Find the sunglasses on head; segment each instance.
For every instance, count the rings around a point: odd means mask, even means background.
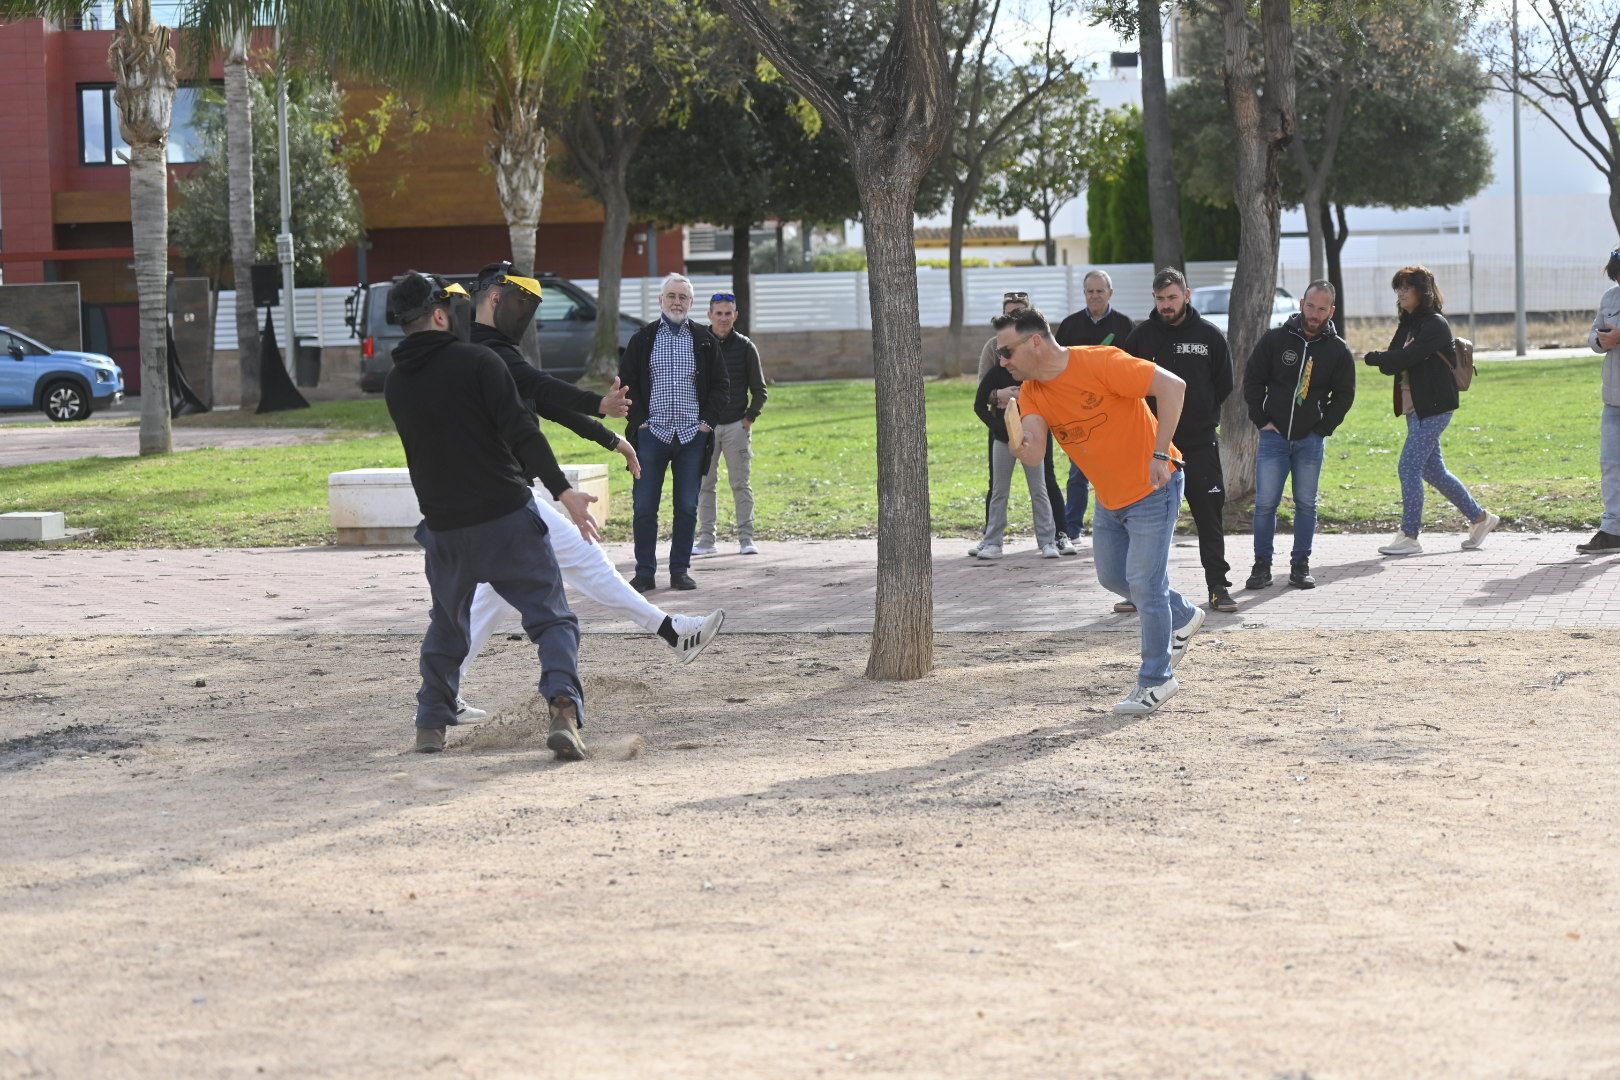
[[[735,295],[731,293],[716,293],[711,296],[710,303],[735,303],[736,299]]]
[[[1023,301],[1027,302],[1030,295],[1026,292],[1005,292],[1003,298],[1004,302],[1011,301]]]

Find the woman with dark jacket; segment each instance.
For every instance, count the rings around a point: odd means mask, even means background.
[[[1458,390],[1449,359],[1452,349],[1452,332],[1442,313],[1443,296],[1431,272],[1423,266],[1407,266],[1396,273],[1392,281],[1400,318],[1388,351],[1366,353],[1364,362],[1393,377],[1394,414],[1406,416],[1408,433],[1398,465],[1403,504],[1401,530],[1378,552],[1388,555],[1419,554],[1425,480],[1444,496],[1472,523],[1463,550],[1479,549],[1501,519],[1478,504],[1466,488],[1445,466],[1440,446],[1441,437],[1459,404]]]

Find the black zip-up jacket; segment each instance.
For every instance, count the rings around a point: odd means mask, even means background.
[[[768,395],[758,351],[751,339],[734,331],[722,338],[717,336],[721,358],[727,372],[728,394],[726,406],[718,416],[718,423],[735,423],[744,419],[757,420],[766,402]]]
[[[1136,326],[1129,317],[1112,308],[1100,321],[1094,321],[1087,310],[1083,308],[1064,319],[1057,329],[1055,339],[1060,346],[1096,346],[1104,344],[1104,340],[1111,337],[1107,344],[1121,346]]]
[[[691,330],[695,364],[695,386],[700,420],[713,428],[725,409],[729,394],[729,383],[717,340],[706,326],[687,320]],[[631,405],[626,428],[634,443],[634,434],[648,420],[652,382],[651,371],[651,355],[660,320],[655,319],[632,335],[620,359],[619,372],[620,383],[629,388]]]
[[[570,487],[549,445],[522,404],[512,378],[502,360],[486,347],[461,342],[448,332],[427,331],[411,334],[393,350],[394,365],[385,382],[385,400],[405,451],[412,483],[427,527],[436,530],[464,528],[496,519],[521,507],[534,497],[526,477],[538,476],[555,498]]]
[[[1187,384],[1182,414],[1173,438],[1179,448],[1216,443],[1221,404],[1233,390],[1234,381],[1228,345],[1220,331],[1188,305],[1184,319],[1176,326],[1167,325],[1156,310],[1133,330],[1121,347],[1132,355],[1150,360],[1181,378]]]
[[[581,437],[611,450],[617,450],[620,437],[594,418],[601,403],[598,395],[541,371],[523,356],[516,343],[492,326],[476,322],[472,326],[471,343],[485,346],[498,355],[506,364],[525,406],[533,417],[547,419],[566,427]]]
[[[1270,423],[1289,440],[1296,440],[1311,432],[1328,438],[1343,421],[1355,398],[1355,361],[1345,341],[1338,336],[1331,319],[1314,339],[1305,338],[1303,317],[1296,313],[1281,327],[1268,330],[1257,343],[1244,369],[1243,390],[1249,416],[1258,429]]]
[[[1396,376],[1393,389],[1393,408],[1396,415],[1401,415],[1400,376],[1404,371],[1409,381],[1414,409],[1420,419],[1455,410],[1459,407],[1459,392],[1447,358],[1452,348],[1452,332],[1443,314],[1431,312],[1402,314],[1387,351],[1366,353],[1363,361],[1387,375]]]
[[[999,388],[1019,386],[1020,382],[1003,367],[998,365],[991,368],[980,381],[975,395],[974,410],[979,419],[987,425],[993,438],[1004,443],[1009,442],[1005,422],[1005,409],[996,405],[991,397]]]

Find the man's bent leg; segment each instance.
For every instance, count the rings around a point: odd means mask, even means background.
[[[491,545],[490,561],[497,572],[492,574],[491,587],[521,613],[525,632],[537,645],[541,671],[538,687],[541,696],[548,702],[561,695],[575,702],[582,727],[585,719],[584,696],[578,669],[579,623],[566,602],[562,576],[550,544],[546,542],[547,526],[532,504],[518,512],[523,516],[514,522],[510,516],[499,520],[503,532],[501,548]]]
[[[572,521],[548,502],[537,496],[533,503],[549,531],[550,546],[567,589],[575,590],[631,621],[648,633],[657,633],[667,614],[638,593],[618,572],[602,547],[585,539]]]
[[[1125,567],[1131,598],[1137,607],[1141,621],[1141,663],[1138,680],[1140,686],[1157,686],[1171,679],[1171,639],[1173,630],[1192,618],[1192,606],[1169,586],[1168,559],[1184,486],[1184,476],[1178,471],[1167,486],[1119,512],[1128,538]]]
[[[1108,509],[1098,501],[1094,517],[1093,540],[1093,556],[1099,584],[1109,591],[1126,598],[1131,596],[1126,567],[1129,545],[1129,539],[1124,522],[1116,512]]]
[[[474,592],[469,615],[470,627],[468,652],[461,665],[458,686],[466,683],[473,662],[496,631],[502,624],[519,625],[520,621],[517,611],[484,582],[479,582]]]

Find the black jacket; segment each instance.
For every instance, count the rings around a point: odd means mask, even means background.
[[[758,351],[752,340],[734,330],[724,338],[717,338],[728,381],[728,396],[726,405],[717,418],[719,423],[734,423],[746,419],[754,420],[758,418],[766,402],[768,395]]]
[[[1270,422],[1286,438],[1295,441],[1311,431],[1326,438],[1341,424],[1355,399],[1355,361],[1345,341],[1339,336],[1330,320],[1316,339],[1305,339],[1302,316],[1296,313],[1281,327],[1268,330],[1257,343],[1244,369],[1243,390],[1249,416],[1258,429]]]
[[[539,370],[524,357],[516,344],[494,327],[474,322],[470,340],[495,352],[506,364],[525,406],[534,418],[542,417],[562,425],[582,437],[611,450],[618,449],[619,436],[593,418],[602,401],[598,395]]]
[[[700,419],[712,428],[718,423],[728,401],[729,383],[717,340],[708,328],[689,320],[695,361],[695,384]],[[651,355],[660,320],[655,319],[632,335],[620,359],[619,379],[628,388],[631,404],[626,431],[632,435],[648,420],[652,382],[651,371]]]
[[[1187,385],[1182,414],[1173,438],[1178,447],[1185,448],[1216,443],[1221,404],[1233,390],[1233,376],[1228,345],[1220,331],[1188,305],[1185,318],[1176,326],[1167,325],[1155,310],[1148,319],[1136,326],[1121,347],[1132,355],[1150,360],[1184,380]]]
[[[987,425],[993,438],[997,441],[1005,443],[1008,439],[1005,423],[1005,409],[996,405],[991,399],[997,389],[1021,385],[1004,367],[997,365],[989,370],[981,380],[976,391],[974,406],[975,415]]]
[[[1363,361],[1387,375],[1395,376],[1393,406],[1396,415],[1400,415],[1400,376],[1404,371],[1409,381],[1414,409],[1419,418],[1426,418],[1455,410],[1459,405],[1458,389],[1447,358],[1452,348],[1452,332],[1444,316],[1437,312],[1402,314],[1387,351],[1366,353]]]
[[[1055,339],[1060,346],[1096,346],[1104,344],[1104,339],[1111,337],[1107,344],[1120,346],[1132,332],[1135,324],[1123,313],[1111,309],[1100,322],[1093,320],[1087,309],[1083,308],[1064,319],[1056,330]]]
[[[459,341],[449,332],[427,331],[411,334],[393,350],[394,364],[385,381],[385,400],[405,450],[411,480],[427,527],[437,530],[462,528],[491,521],[515,510],[533,499],[527,477],[538,476],[555,497],[570,487],[548,443],[522,405],[506,365],[488,348]]]

